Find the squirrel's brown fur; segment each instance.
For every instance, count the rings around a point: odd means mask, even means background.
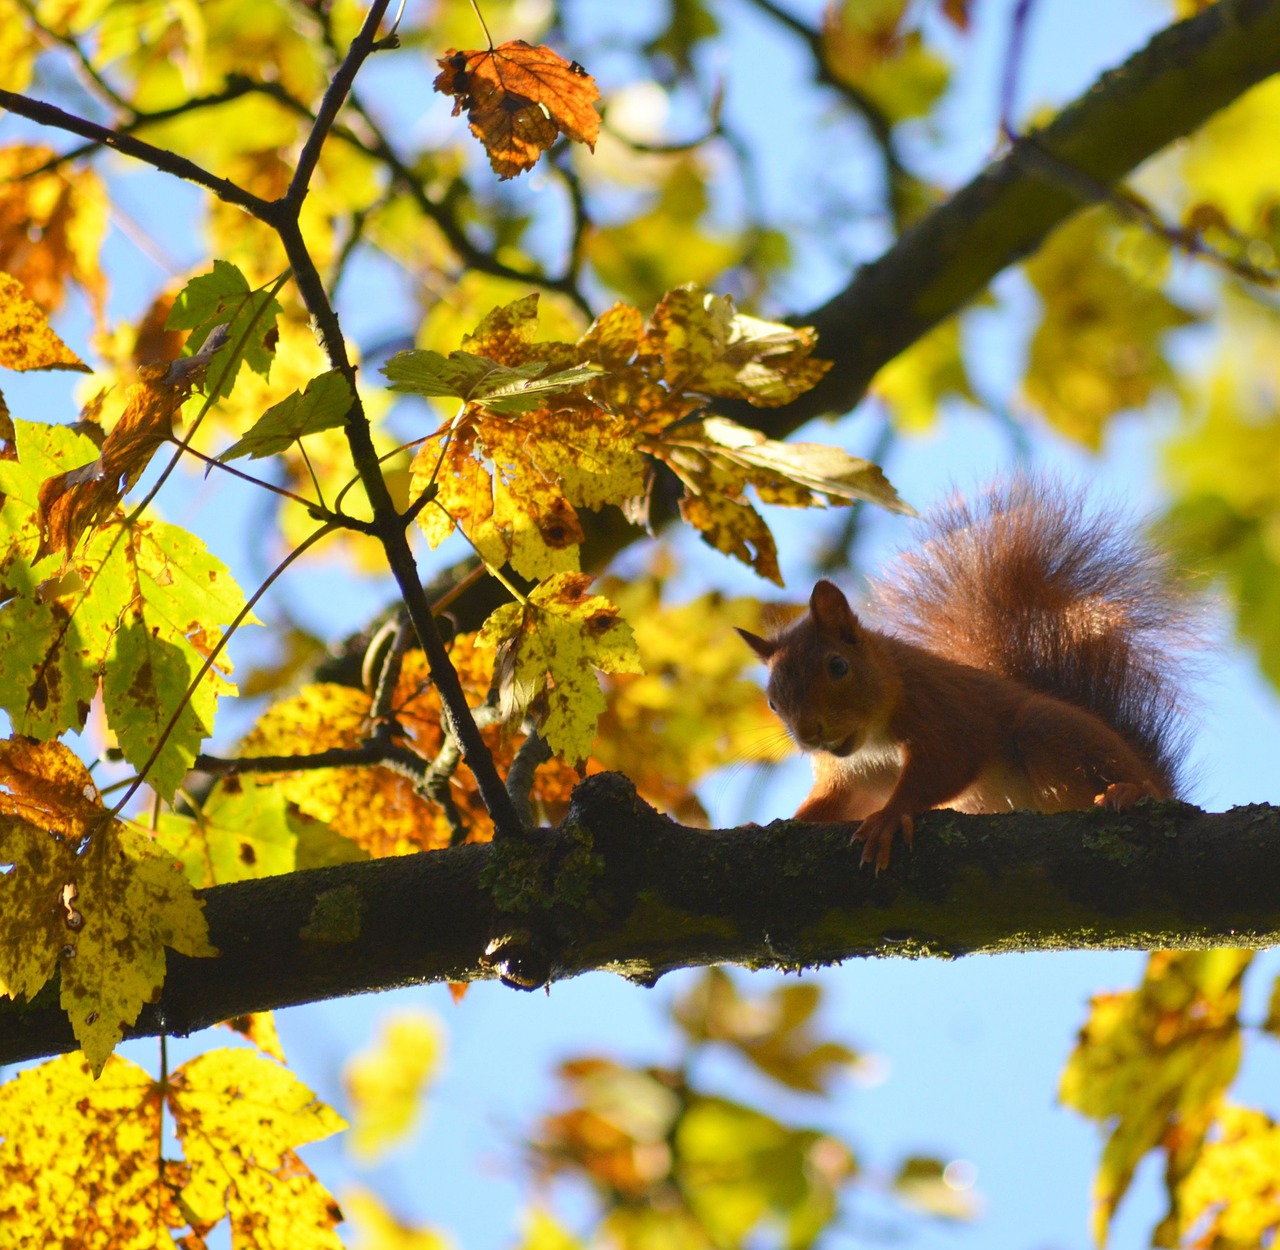
[[[1164,560],[1114,513],[1086,513],[1081,494],[1043,477],[1015,477],[971,500],[950,503],[927,518],[921,543],[872,585],[878,615],[893,632],[867,628],[832,582],[818,582],[807,613],[772,640],[739,631],[768,666],[770,702],[802,748],[814,752],[815,786],[796,816],[807,820],[859,820],[865,860],[886,867],[895,833],[910,841],[913,815],[941,805],[967,811],[1064,810],[1092,805],[1127,806],[1143,795],[1176,795],[1178,766],[1185,751],[1183,661],[1194,633],[1191,603],[1169,577]]]

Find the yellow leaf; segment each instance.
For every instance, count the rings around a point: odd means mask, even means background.
[[[240,783],[239,779],[219,784],[190,818],[173,812],[162,813],[155,836],[158,843],[182,862],[188,879],[198,888],[290,872],[295,868],[297,836],[287,820],[285,795],[279,788]]]
[[[208,1051],[185,1064],[170,1077],[168,1098],[191,1177],[180,1194],[197,1230],[210,1228],[228,1215],[233,1246],[269,1248],[286,1245],[304,1250],[339,1250],[340,1242],[333,1227],[342,1217],[337,1205],[293,1151],[300,1145],[327,1137],[345,1127],[345,1121],[283,1067],[246,1049]]]
[[[1194,322],[1194,315],[1168,299],[1147,276],[1127,269],[1112,249],[1117,236],[1106,209],[1096,208],[1081,213],[1056,230],[1025,268],[1043,303],[1042,317],[1031,342],[1024,386],[1025,397],[1055,428],[1094,449],[1100,448],[1107,421],[1118,412],[1145,404],[1157,390],[1172,387],[1175,375],[1163,353],[1164,336],[1171,330]]]
[[[16,738],[0,744],[0,769],[7,791],[0,791],[0,859],[15,866],[0,882],[0,898],[4,901],[0,958],[0,986],[8,995],[31,997],[56,970],[60,971],[61,1003],[94,1072],[100,1071],[108,1055],[164,980],[167,946],[190,956],[212,956],[202,905],[182,875],[181,866],[143,835],[111,818],[104,810],[96,787],[81,763],[60,743],[38,744]]]
[[[1183,1235],[1194,1234],[1184,1244],[1212,1246],[1217,1250],[1249,1250],[1273,1243],[1280,1227],[1280,1125],[1260,1111],[1227,1105],[1218,1116],[1215,1139],[1205,1144],[1179,1190]]]
[[[344,1213],[356,1237],[352,1250],[452,1250],[453,1242],[443,1234],[427,1227],[412,1227],[395,1218],[373,1192],[360,1188],[344,1191],[342,1202]]]
[[[248,1040],[261,1051],[282,1064],[288,1063],[275,1025],[273,1012],[266,1011],[246,1014],[221,1022],[224,1026]]]
[[[640,672],[632,631],[607,599],[585,593],[593,578],[588,574],[558,574],[538,585],[525,603],[504,605],[490,616],[476,641],[498,650],[495,666],[502,705],[508,716],[530,709],[535,700],[545,701],[545,711],[537,715],[541,733],[553,750],[571,763],[587,760],[594,738],[597,721],[606,704],[595,672]]]
[[[18,1074],[0,1087],[0,1222],[8,1245],[38,1247],[73,1246],[91,1250],[157,1250],[174,1244],[165,1226],[181,1227],[187,1220],[178,1212],[161,1163],[162,1135],[162,1098],[159,1086],[141,1067],[113,1055],[95,1079],[82,1055],[65,1055]]]
[[[780,406],[811,389],[830,368],[832,362],[811,357],[817,339],[814,330],[765,321],[737,312],[731,299],[684,286],[666,294],[651,316],[645,347],[661,358],[662,379],[671,389],[742,399],[758,406]]]
[[[51,327],[45,314],[26,294],[21,282],[7,273],[0,273],[0,366],[17,371],[45,369],[62,369],[92,372],[63,342]]]
[[[1239,1009],[1241,979],[1253,956],[1251,951],[1218,950],[1192,953],[1159,952],[1150,957],[1145,981],[1137,992],[1100,995],[1092,1000],[1090,1016],[1064,1071],[1059,1090],[1061,1101],[1106,1126],[1109,1134],[1094,1186],[1093,1233],[1100,1245],[1105,1241],[1111,1218],[1129,1186],[1136,1167],[1147,1152],[1162,1146],[1169,1155],[1169,1173],[1182,1174],[1198,1150],[1223,1094],[1237,1071],[1241,1050]]]
[[[446,847],[453,831],[438,807],[420,796],[410,781],[398,772],[376,767],[310,769],[280,775],[279,784],[285,796],[310,818],[327,823],[337,833],[378,857]],[[242,746],[242,754],[255,756],[301,754],[361,745],[368,737],[371,700],[365,692],[334,684],[314,684],[268,708]],[[397,722],[405,734],[405,743],[428,761],[436,757],[442,745],[439,699],[421,651],[406,655],[393,702]],[[473,706],[483,702],[493,673],[490,654],[476,649],[470,636],[460,636],[452,643],[451,658]],[[458,771],[450,792],[472,840],[488,840],[493,828],[469,770]],[[539,769],[533,797],[553,812],[563,810],[575,781],[570,769],[552,761]],[[495,724],[481,731],[500,771],[504,771],[523,739]]]
[[[715,768],[752,761],[778,761],[790,754],[791,746],[769,710],[758,680],[747,673],[756,660],[725,627],[726,619],[755,632],[767,631],[762,603],[708,594],[678,605],[661,602],[662,577],[651,575],[623,581],[610,577],[602,588],[633,627],[644,674],[611,674],[605,682],[609,705],[601,720],[592,757],[606,769],[620,771],[632,779],[646,800],[687,824],[706,825],[707,817],[692,788]]]
[[[343,1068],[343,1083],[352,1113],[352,1130],[346,1141],[354,1157],[365,1166],[376,1162],[407,1138],[418,1120],[421,1101],[428,1085],[437,1074],[442,1059],[443,1033],[436,1019],[422,1012],[403,1012],[384,1017],[375,1044],[350,1057]]]

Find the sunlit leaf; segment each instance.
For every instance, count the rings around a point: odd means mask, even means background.
[[[518,711],[530,711],[536,699],[546,710],[537,714],[540,732],[552,749],[571,763],[585,761],[590,752],[598,719],[606,704],[595,672],[639,672],[639,662],[631,629],[619,616],[617,608],[602,596],[587,596],[591,575],[561,574],[547,579],[532,591],[526,603],[505,604],[490,616],[477,641],[498,651],[495,664],[500,700],[508,718]]]
[[[280,789],[236,782],[224,782],[213,789],[194,816],[162,812],[156,833],[157,842],[181,861],[187,876],[193,884],[202,887],[290,872],[295,868],[297,835],[287,820],[284,794]]]
[[[75,281],[87,295],[96,315],[101,316],[107,288],[100,265],[102,246],[107,229],[108,205],[106,190],[98,173],[91,169],[71,170],[65,166],[40,174],[34,173],[55,158],[52,147],[16,145],[0,148],[0,269],[16,278],[25,289],[27,297],[46,313],[53,314],[63,305],[68,281]],[[0,25],[22,24],[23,18],[0,16]]]
[[[455,96],[453,116],[466,109],[471,130],[484,145],[492,166],[500,178],[510,178],[532,167],[561,133],[593,149],[599,130],[600,119],[593,106],[600,95],[593,78],[575,61],[571,63],[546,46],[533,46],[518,38],[486,50],[464,52],[450,49],[438,60],[441,70],[433,85],[438,93]]]
[[[267,410],[246,434],[217,458],[221,461],[228,461],[246,455],[258,459],[285,451],[292,443],[309,434],[342,426],[353,401],[350,385],[339,370],[331,370],[311,380],[302,392],[296,391]]]
[[[1077,1045],[1063,1073],[1060,1090],[1061,1101],[1105,1125],[1108,1137],[1094,1187],[1093,1236],[1103,1244],[1116,1208],[1127,1191],[1139,1163],[1149,1151],[1162,1147],[1167,1155],[1166,1176],[1170,1188],[1171,1216],[1177,1218],[1178,1183],[1193,1163],[1240,1061],[1241,1041],[1238,1017],[1241,979],[1254,954],[1249,951],[1223,949],[1204,952],[1160,952],[1151,956],[1142,988],[1134,992],[1096,996]]]
[[[351,1111],[351,1130],[346,1142],[355,1158],[366,1165],[377,1161],[406,1140],[420,1117],[422,1100],[428,1085],[435,1079],[442,1059],[443,1035],[436,1019],[422,1012],[399,1012],[383,1018],[375,1044],[352,1056],[343,1067],[343,1084]]]
[[[185,351],[192,354],[200,350],[216,328],[224,327],[223,341],[208,364],[207,392],[214,399],[231,394],[242,363],[265,378],[271,367],[277,339],[276,320],[284,311],[278,302],[264,289],[252,291],[247,280],[236,266],[224,260],[214,260],[212,272],[193,277],[177,296],[166,322],[166,329],[189,330]]]
[[[89,773],[61,743],[38,744],[16,737],[0,744],[0,861],[15,866],[0,878],[0,992],[29,998],[56,972],[60,974],[61,1004],[95,1074],[164,980],[167,947],[190,956],[213,956],[202,908],[177,863],[146,836],[108,815]]]
[[[21,282],[7,273],[0,272],[0,366],[17,371],[48,369],[61,369],[90,372],[90,368],[73,353],[53,330],[41,308],[27,296]]]

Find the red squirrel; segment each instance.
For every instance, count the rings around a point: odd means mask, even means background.
[[[1019,476],[990,488],[975,500],[952,502],[925,519],[923,541],[872,584],[872,596],[891,633],[866,626],[833,582],[817,582],[806,614],[770,639],[738,631],[769,668],[768,701],[803,751],[813,752],[814,787],[795,815],[805,821],[858,821],[863,863],[887,868],[897,833],[911,846],[914,816],[940,806],[966,812],[1061,811],[1100,805],[1122,810],[1144,796],[1172,797],[1186,744],[1179,667],[1194,640],[1194,606],[1169,575],[1163,559],[1114,514],[1087,515],[1081,494],[1043,477]]]

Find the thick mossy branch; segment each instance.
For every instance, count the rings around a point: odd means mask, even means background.
[[[1031,138],[1036,147],[1081,177],[1055,176],[1052,162],[1019,143],[904,234],[883,256],[858,270],[846,287],[821,307],[792,319],[818,328],[820,354],[836,362],[818,386],[788,406],[766,411],[733,408],[734,417],[779,439],[813,416],[848,411],[859,401],[876,372],[937,323],[968,305],[998,274],[1036,249],[1051,231],[1081,206],[1080,181],[1109,187],[1128,175],[1141,163],[1199,127],[1252,86],[1280,70],[1280,6],[1272,0],[1222,0],[1196,16],[1163,30],[1123,65],[1101,77],[1092,89]]]
[[[680,827],[644,805],[624,777],[604,773],[583,783],[562,826],[505,842],[346,865],[211,889],[204,893],[216,960],[172,955],[163,993],[128,1034],[185,1033],[249,1012],[424,982],[495,978],[529,988],[603,968],[648,985],[671,969],[721,962],[796,970],[859,956],[942,956],[1014,950],[1280,945],[1280,809],[1252,807],[1212,816],[1178,803],[1144,805],[1125,814],[966,816],[941,811],[920,819],[914,855],[899,847],[892,867],[878,877],[860,866],[846,826],[772,825],[710,832]],[[52,984],[31,1003],[0,1003],[0,1064],[70,1050],[75,1044]]]

